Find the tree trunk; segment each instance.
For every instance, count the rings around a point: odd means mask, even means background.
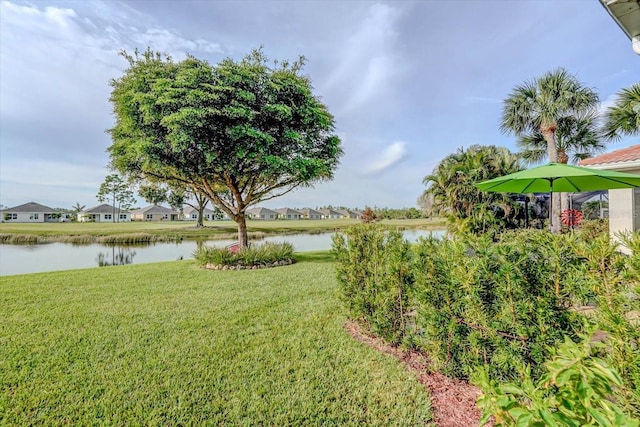
[[[560,195],[560,213],[570,208],[569,203],[569,193],[563,192]],[[568,164],[569,157],[566,152],[562,150],[558,150],[557,159],[558,163]]]
[[[204,206],[202,203],[200,203],[198,209],[197,227],[200,228],[204,227],[203,220],[203,212],[205,207]]]
[[[246,222],[246,217],[244,212],[240,212],[233,217],[238,226],[238,241],[240,244],[241,248],[246,248],[248,245],[248,238]]]
[[[556,126],[553,124],[546,126],[541,126],[541,131],[547,143],[547,149],[549,160],[549,162],[554,163],[558,161],[558,154],[555,139],[555,132]],[[550,218],[551,222],[550,227],[551,232],[555,233],[559,233],[561,229],[560,214],[561,202],[560,193],[556,192],[552,192],[552,211],[550,214]]]

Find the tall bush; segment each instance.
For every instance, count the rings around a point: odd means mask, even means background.
[[[548,347],[562,340],[564,334],[574,336],[579,324],[576,314],[571,311],[573,289],[581,287],[581,283],[574,283],[566,289],[560,282],[571,275],[570,271],[577,260],[566,252],[562,237],[543,232],[531,231],[527,233],[507,233],[500,242],[492,242],[489,238],[468,236],[464,239],[449,240],[423,239],[416,245],[415,285],[414,302],[418,308],[416,344],[426,350],[442,372],[459,377],[467,377],[477,365],[490,364],[492,375],[498,378],[513,378],[515,374],[513,367],[515,363],[527,363],[538,367],[548,356]]]
[[[360,321],[373,333],[394,344],[400,344],[407,332],[407,315],[410,309],[408,299],[413,280],[411,269],[411,249],[409,243],[403,239],[401,231],[387,231],[375,224],[363,224],[348,228],[344,233],[334,235],[332,249],[338,262],[337,275],[342,296],[347,306],[351,317]]]

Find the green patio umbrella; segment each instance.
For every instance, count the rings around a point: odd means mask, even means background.
[[[640,188],[640,175],[636,175],[619,172],[589,168],[557,163],[550,163],[545,165],[532,168],[486,181],[476,184],[476,187],[483,191],[516,193],[579,192],[626,188]],[[551,218],[552,212],[552,206],[550,206],[549,213]]]

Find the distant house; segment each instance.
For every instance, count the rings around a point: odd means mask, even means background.
[[[196,221],[198,218],[198,209],[191,206],[188,206],[183,209],[183,214],[182,219],[189,221]],[[212,209],[205,208],[203,211],[203,220],[215,220],[215,213]]]
[[[78,213],[78,222],[128,222],[132,220],[129,212],[114,207],[114,206],[106,204],[102,204]]]
[[[320,212],[316,210],[309,208],[304,208],[300,210],[300,211],[305,219],[322,219],[324,215]]]
[[[340,210],[336,210],[342,215],[342,218],[358,219],[360,216],[360,214],[356,212],[344,209]]]
[[[152,205],[141,209],[135,210],[131,212],[131,219],[135,221],[175,221],[179,219],[180,214],[177,212],[166,207],[158,205]]]
[[[615,239],[618,232],[635,232],[640,230],[640,189],[637,188],[633,189],[615,189],[609,190],[609,226],[610,236]],[[614,151],[581,161],[579,165],[597,169],[610,170],[640,175],[640,144],[632,146]]]
[[[278,219],[293,220],[298,220],[302,219],[303,215],[303,213],[299,211],[293,209],[287,208],[283,208],[279,209],[275,209],[278,214]]]
[[[50,207],[34,202],[29,202],[18,206],[6,209],[2,211],[2,222],[40,223],[47,222],[57,222],[64,221],[68,216],[67,214],[61,213]]]
[[[320,211],[324,219],[338,219],[343,218],[343,214],[335,210],[331,209],[319,209],[319,213]]]
[[[269,220],[275,220],[278,216],[277,212],[267,208],[259,207],[257,208],[251,208],[247,210],[247,216],[252,219]]]

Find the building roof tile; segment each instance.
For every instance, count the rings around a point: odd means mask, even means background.
[[[640,160],[640,143],[629,147],[617,150],[591,158],[585,159],[580,162],[580,166],[585,166],[605,164],[631,162]]]

